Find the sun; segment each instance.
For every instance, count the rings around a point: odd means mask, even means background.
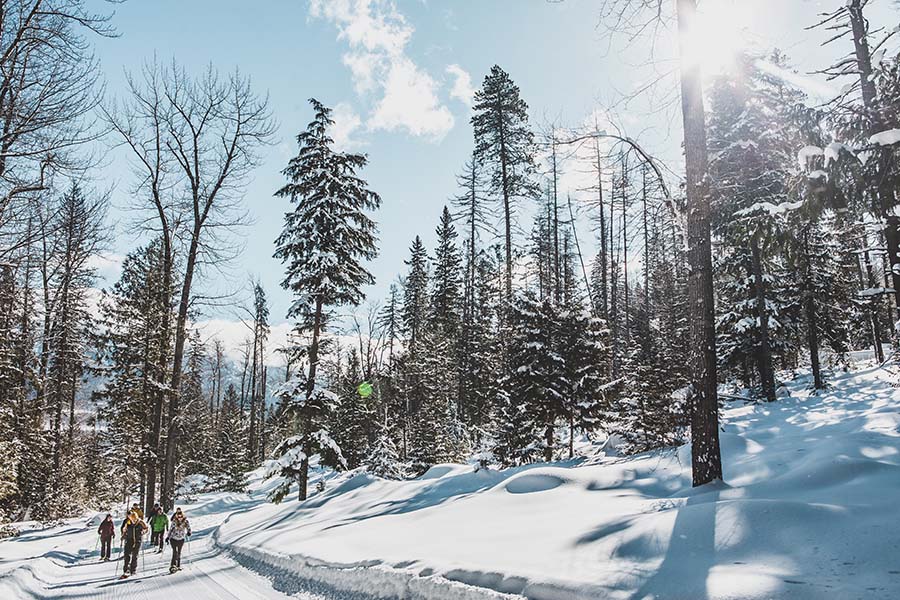
[[[753,3],[746,0],[704,0],[699,3],[696,15],[683,38],[682,50],[685,64],[693,66],[699,65],[704,74],[714,75],[726,72],[735,65],[736,59],[748,45],[748,30],[754,16]]]

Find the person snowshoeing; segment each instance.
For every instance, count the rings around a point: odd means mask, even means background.
[[[182,569],[181,568],[180,561],[182,551],[186,537],[190,538],[191,534],[190,523],[183,513],[181,508],[177,508],[172,518],[168,536],[166,540],[172,547],[172,557],[170,567],[170,574]]]
[[[143,520],[144,518],[144,513],[142,509],[140,507],[138,503],[134,503],[131,508],[130,510],[136,513],[139,519]]]
[[[169,521],[168,517],[159,504],[157,503],[154,507],[149,520],[149,524],[151,528],[151,546],[157,548],[156,553],[162,553],[164,549],[164,540],[166,531],[168,527]]]
[[[115,538],[115,528],[113,518],[111,514],[107,514],[97,530],[98,535],[100,536],[101,548],[101,561],[109,561],[111,554],[112,540]]]
[[[122,578],[135,574],[137,567],[138,557],[140,553],[143,534],[149,529],[140,517],[136,511],[131,510],[122,525],[121,538],[124,545],[124,552],[125,556]]]

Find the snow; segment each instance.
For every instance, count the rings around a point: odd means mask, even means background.
[[[879,288],[870,288],[857,291],[857,295],[861,297],[872,297],[892,293],[895,291],[891,288],[887,288],[881,287]]]
[[[900,143],[900,129],[889,129],[872,135],[869,139],[870,144],[882,146],[886,146]]]
[[[889,385],[885,372],[874,369],[837,376],[834,389],[817,397],[807,393],[808,378],[799,379],[785,388],[791,394],[772,404],[737,404],[724,410],[722,440],[727,483],[691,489],[689,446],[623,459],[602,456],[551,465],[536,465],[496,472],[442,464],[418,480],[396,482],[355,475],[347,489],[339,487],[307,502],[265,506],[232,517],[220,530],[218,543],[237,553],[251,553],[256,561],[280,565],[309,577],[319,567],[332,578],[335,570],[353,572],[346,589],[357,590],[370,574],[386,589],[407,589],[421,578],[437,586],[438,578],[538,600],[566,598],[892,598],[900,594],[900,570],[894,559],[900,546],[900,527],[893,514],[900,497],[900,415],[900,394]],[[340,589],[346,581],[339,577],[329,581]]]
[[[801,208],[804,204],[803,199],[795,202],[787,202],[776,204],[769,202],[759,202],[755,203],[749,207],[735,212],[735,216],[741,217],[761,213],[773,216],[781,215]],[[811,177],[815,174],[810,174]]]
[[[288,599],[287,595],[273,589],[269,580],[240,566],[220,553],[212,544],[211,533],[225,515],[250,505],[246,496],[220,493],[204,495],[200,503],[184,506],[191,521],[194,533],[190,542],[183,550],[182,571],[173,575],[168,574],[170,551],[158,556],[145,548],[144,557],[138,560],[138,574],[123,581],[116,580],[123,561],[99,562],[96,528],[105,513],[65,522],[58,526],[43,529],[38,523],[26,523],[20,536],[0,543],[0,598],[22,600],[36,598],[88,598],[157,599],[186,598],[200,600],[244,600],[249,598]],[[120,550],[114,544],[112,554],[115,559]],[[318,600],[318,596],[308,595],[304,600]],[[117,527],[121,520],[121,510],[116,515]]]
[[[839,142],[832,142],[826,146],[824,150],[825,164],[826,169],[832,161],[837,161],[839,158],[842,150],[850,152],[850,150],[846,145]]]
[[[162,598],[176,591],[183,598],[276,598],[299,594],[301,598],[456,600],[527,598],[531,600],[646,599],[884,599],[900,597],[900,524],[895,516],[900,494],[900,394],[888,371],[873,367],[831,376],[832,388],[811,395],[808,374],[787,382],[775,403],[729,402],[722,411],[721,438],[726,482],[691,488],[689,445],[623,458],[594,445],[579,459],[497,471],[465,465],[436,465],[417,480],[389,481],[359,471],[338,474],[315,468],[309,488],[325,477],[329,486],[302,503],[292,498],[276,506],[263,499],[278,482],[262,480],[263,468],[251,474],[250,494],[204,494],[186,509],[197,533],[186,571],[174,576],[159,575],[163,562],[148,554],[145,573],[121,585],[138,587],[145,598]],[[73,521],[49,530],[34,529],[0,545],[0,597],[109,597],[113,564],[96,564],[94,526]]]

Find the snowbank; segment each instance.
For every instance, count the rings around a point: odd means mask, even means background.
[[[735,403],[724,411],[721,437],[727,483],[690,488],[690,451],[688,446],[621,459],[611,457],[476,473],[470,466],[440,465],[414,481],[388,481],[364,474],[351,474],[305,502],[261,505],[233,514],[216,533],[216,543],[243,564],[306,590],[328,589],[354,593],[353,598],[501,598],[510,595],[537,600],[709,598],[871,599],[900,597],[900,522],[895,518],[900,492],[900,393],[889,385],[883,372],[875,369],[838,376],[829,392],[811,397],[801,380],[790,386],[791,396],[770,404]]]
[[[891,129],[879,132],[873,135],[869,139],[869,143],[875,145],[886,146],[900,143],[900,129]]]

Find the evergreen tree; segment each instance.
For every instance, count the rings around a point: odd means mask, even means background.
[[[741,60],[740,76],[721,77],[713,87],[709,126],[709,145],[713,152],[710,167],[711,189],[719,218],[714,225],[723,248],[719,269],[732,274],[729,282],[721,289],[731,310],[719,320],[720,342],[724,348],[724,364],[752,361],[757,372],[761,396],[770,401],[775,400],[774,357],[786,349],[791,328],[787,326],[789,299],[778,298],[773,275],[778,270],[776,245],[783,222],[776,217],[778,213],[794,205],[789,183],[801,137],[788,118],[790,109],[802,103],[802,95],[786,86],[782,80],[759,69],[751,58]],[[770,58],[773,63],[783,65],[784,58],[777,53]],[[772,127],[773,115],[779,115],[778,127]]]
[[[198,331],[194,331],[190,337],[190,344],[184,376],[182,380],[181,398],[182,402],[181,427],[179,434],[181,441],[179,461],[185,475],[202,474],[211,473],[215,458],[213,454],[215,446],[212,421],[203,387],[203,381],[207,359],[205,347],[200,339]]]
[[[472,122],[475,140],[475,160],[486,167],[490,182],[490,191],[502,200],[505,257],[504,290],[507,303],[512,301],[513,255],[513,212],[516,199],[533,197],[537,192],[532,177],[535,170],[533,134],[528,125],[527,103],[521,99],[519,89],[504,70],[495,64],[484,80],[482,88],[475,93]]]
[[[367,470],[374,475],[387,479],[402,479],[403,475],[397,450],[395,445],[390,435],[390,428],[387,424],[383,424],[380,428],[380,432],[376,437],[369,454],[365,462]]]
[[[164,259],[161,242],[156,241],[127,255],[122,263],[120,279],[102,296],[100,304],[100,329],[96,340],[99,365],[96,370],[105,380],[104,385],[94,394],[98,404],[98,416],[104,423],[100,444],[106,460],[110,463],[115,480],[123,487],[119,491],[123,496],[131,493],[133,486],[139,485],[142,490],[148,484],[146,475],[150,462],[160,462],[160,449],[151,445],[149,433],[154,415],[151,409],[162,394],[171,354],[171,339],[160,325],[172,311],[171,294],[165,289],[162,266]]]
[[[217,435],[215,442],[216,456],[215,466],[216,484],[217,489],[238,492],[244,491],[246,484],[246,464],[244,448],[245,430],[239,409],[239,401],[238,394],[233,384],[230,384],[226,390],[223,399]]]
[[[346,365],[341,368],[334,378],[338,402],[335,410],[331,416],[329,430],[334,432],[334,440],[341,449],[348,468],[353,469],[361,465],[369,453],[369,447],[374,435],[373,423],[376,414],[375,405],[378,399],[375,395],[365,397],[359,393],[359,386],[364,380],[359,355],[355,348],[351,348],[347,356]]]
[[[485,250],[478,253],[474,288],[471,293],[473,300],[473,310],[469,323],[464,325],[468,341],[467,349],[460,358],[462,375],[460,383],[461,393],[461,418],[468,428],[474,443],[479,446],[491,426],[499,390],[498,383],[501,371],[499,335],[498,330],[500,307],[498,300],[499,294],[499,266]]]
[[[297,138],[300,151],[283,172],[290,181],[275,194],[290,199],[295,206],[285,217],[284,229],[277,240],[275,256],[287,265],[287,273],[281,285],[295,294],[295,300],[287,315],[298,319],[297,328],[300,333],[309,334],[310,341],[305,352],[308,370],[304,377],[283,388],[282,393],[296,417],[297,434],[282,442],[275,450],[285,458],[280,474],[299,483],[299,499],[306,500],[309,460],[315,448],[331,438],[323,428],[333,395],[318,384],[317,377],[321,338],[329,309],[346,305],[358,305],[363,297],[362,287],[375,281],[361,261],[374,259],[376,252],[376,226],[367,213],[378,208],[381,200],[356,173],[368,163],[365,155],[335,152],[329,130],[333,123],[330,110],[316,100],[310,99],[316,117]]]

